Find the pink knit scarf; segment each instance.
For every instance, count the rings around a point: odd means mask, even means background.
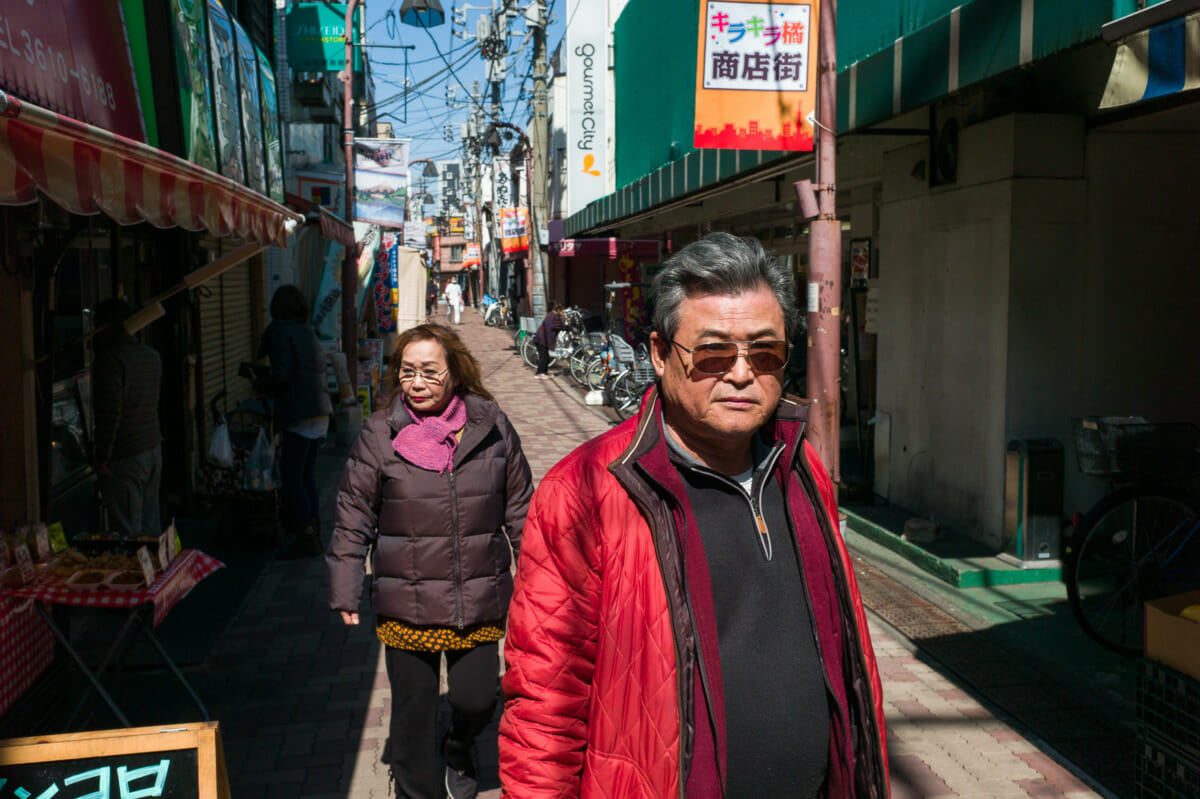
[[[440,415],[419,416],[405,403],[405,408],[413,420],[412,424],[404,426],[394,438],[392,444],[395,451],[404,459],[422,468],[437,472],[445,471],[451,464],[458,441],[455,433],[464,427],[466,419],[465,402],[456,394]]]

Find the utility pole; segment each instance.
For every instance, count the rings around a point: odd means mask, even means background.
[[[819,213],[810,222],[809,242],[810,248],[807,294],[808,348],[807,393],[815,413],[809,420],[813,443],[835,486],[840,480],[840,339],[844,311],[840,306],[842,295],[841,262],[841,226],[836,214],[835,165],[836,153],[836,0],[819,0],[818,76],[817,112],[814,127],[816,143],[816,192]]]
[[[546,273],[539,232],[548,215],[546,194],[548,137],[547,122],[547,80],[545,10],[542,0],[532,0],[532,18],[526,17],[532,37],[533,96],[532,109],[528,130],[531,149],[529,213],[530,219],[529,244],[532,261],[533,280],[532,292],[535,317],[543,315],[548,305]]]

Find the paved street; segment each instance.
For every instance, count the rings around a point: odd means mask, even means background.
[[[277,561],[268,566],[195,680],[222,728],[234,797],[319,797],[359,799],[388,796],[388,776],[385,762],[389,692],[381,652],[369,620],[358,628],[345,628],[325,607],[325,575],[321,560]],[[894,796],[1047,797],[1097,795],[958,686],[916,656],[904,641],[877,624],[872,632],[884,682]],[[510,333],[480,325],[478,314],[467,308],[461,334],[480,360],[485,380],[517,428],[537,478],[574,446],[610,426],[605,409],[587,407],[568,378],[535,381],[511,346]],[[480,754],[483,797],[499,797],[494,750],[495,724],[485,734]],[[325,474],[323,512],[328,523],[342,451],[327,449],[319,466]]]

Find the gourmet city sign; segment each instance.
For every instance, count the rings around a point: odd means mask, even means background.
[[[589,203],[607,194],[609,189],[607,145],[607,84],[608,78],[607,3],[593,0],[571,0],[567,17],[571,20],[566,32],[567,86],[567,216],[580,211]]]

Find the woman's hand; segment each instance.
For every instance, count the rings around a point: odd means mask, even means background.
[[[359,615],[357,612],[339,611],[344,624],[350,626],[355,626],[359,624]]]

